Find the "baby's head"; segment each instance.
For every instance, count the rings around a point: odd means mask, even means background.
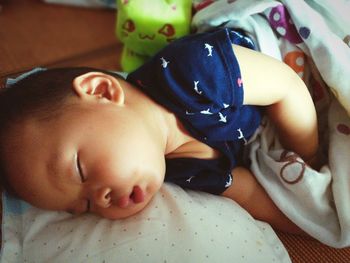
[[[119,76],[109,72],[87,68],[62,68],[41,71],[28,76],[0,92],[0,166],[1,180],[5,189],[37,207],[52,210],[61,210],[79,214],[88,211],[113,219],[127,217],[143,209],[159,189],[163,181],[165,171],[164,156],[164,147],[158,143],[153,132],[154,125],[147,121],[146,104],[141,102],[143,95]]]

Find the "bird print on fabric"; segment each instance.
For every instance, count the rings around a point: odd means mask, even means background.
[[[209,50],[208,51],[208,55],[206,56],[212,56],[213,49],[214,47],[207,43],[205,43],[205,49]]]
[[[163,68],[167,68],[167,67],[170,62],[171,61],[165,61],[167,60],[163,57],[159,58],[161,59],[162,65]]]
[[[244,144],[247,144],[247,140],[246,140],[242,131],[240,127],[238,130],[237,128],[237,132],[239,133],[238,139],[245,141],[244,142]]]
[[[223,122],[226,123],[227,121],[227,116],[224,116],[220,111],[219,113],[219,118],[220,116],[219,122]]]
[[[202,93],[202,91],[200,91],[198,86],[199,82],[200,81],[194,81],[194,89],[197,94],[201,95]]]
[[[228,181],[227,180],[225,186],[227,189],[230,185],[231,187],[232,181],[232,175],[230,174],[229,173],[228,178],[229,176]]]

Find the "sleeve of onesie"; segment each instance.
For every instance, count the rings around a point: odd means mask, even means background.
[[[166,107],[187,123],[191,132],[205,140],[218,141],[237,140],[244,134],[247,138],[254,132],[260,120],[260,116],[256,116],[256,109],[242,105],[244,93],[239,65],[232,48],[232,43],[253,48],[253,44],[242,35],[225,27],[224,29],[192,35],[174,41],[162,50],[144,65],[128,76],[128,80],[140,87],[158,102]]]

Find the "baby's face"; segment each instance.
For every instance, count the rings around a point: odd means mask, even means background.
[[[144,208],[159,189],[163,181],[165,171],[164,152],[152,142],[152,137],[139,115],[106,103],[95,105],[93,101],[71,109],[51,121],[27,120],[16,130],[14,136],[9,136],[8,149],[5,154],[7,164],[9,165],[10,183],[19,196],[31,204],[40,208],[52,210],[62,210],[78,214],[86,212],[92,212],[111,219],[123,218],[136,213]]]

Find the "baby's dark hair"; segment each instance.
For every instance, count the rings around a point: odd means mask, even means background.
[[[73,68],[53,68],[35,72],[7,87],[0,89],[0,186],[10,193],[15,194],[13,190],[8,182],[3,155],[4,153],[4,143],[12,128],[13,127],[29,117],[39,118],[48,120],[52,119],[64,109],[68,98],[75,96],[72,86],[73,80],[77,77],[83,74],[94,71],[105,73],[121,79],[121,76],[113,72],[87,67],[75,67]]]

